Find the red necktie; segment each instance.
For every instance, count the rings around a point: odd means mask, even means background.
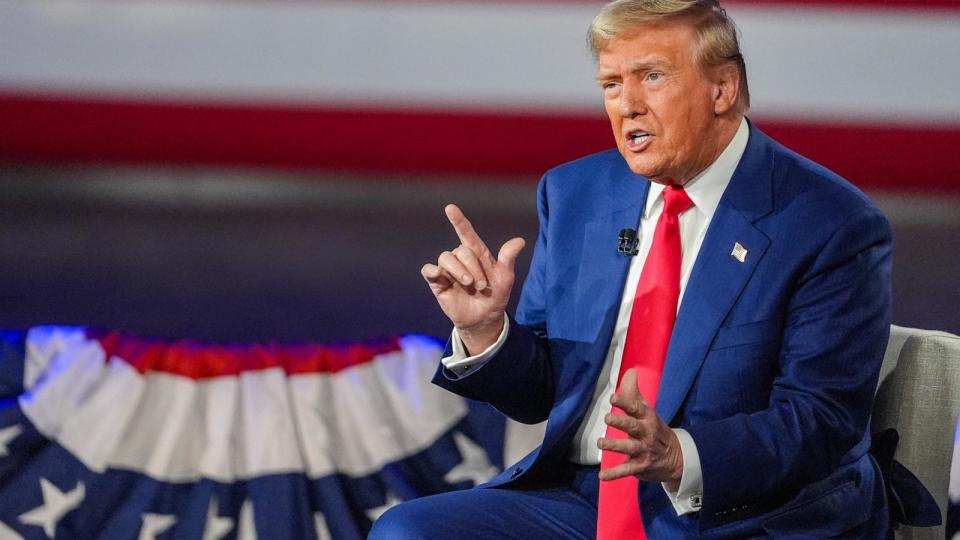
[[[622,360],[617,380],[617,389],[626,369],[636,368],[638,373],[638,388],[651,407],[655,405],[664,362],[675,321],[680,289],[681,243],[678,218],[680,214],[694,205],[682,187],[667,186],[663,191],[664,207],[655,229],[652,245],[645,261],[637,289],[626,335]],[[638,478],[630,476],[613,481],[600,482],[597,540],[646,539],[641,519],[638,500]],[[612,452],[602,452],[601,469],[618,466],[626,460],[624,455]],[[626,438],[626,433],[608,426],[606,432],[607,438]],[[623,414],[619,409],[614,409],[614,413]]]

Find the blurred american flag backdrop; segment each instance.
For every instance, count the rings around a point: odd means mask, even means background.
[[[585,29],[601,2],[553,0],[470,2],[410,1],[222,1],[194,2],[59,0],[40,2],[1,1],[0,10],[0,157],[19,160],[240,165],[484,174],[536,174],[554,165],[612,145],[585,43]],[[960,2],[953,0],[766,1],[729,3],[728,8],[741,28],[753,100],[752,118],[775,138],[828,166],[862,187],[960,191],[955,175],[960,169]]]

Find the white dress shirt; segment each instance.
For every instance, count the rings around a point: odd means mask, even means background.
[[[663,184],[651,183],[638,228],[639,252],[631,261],[609,349],[585,418],[573,440],[572,461],[585,465],[595,465],[600,463],[601,450],[597,448],[597,440],[605,434],[606,428],[603,418],[611,409],[609,399],[614,391],[621,364],[626,333],[641,272],[653,240],[654,230],[663,208]],[[729,183],[745,149],[749,135],[749,126],[744,118],[733,138],[715,162],[683,186],[695,205],[679,216],[682,250],[679,310],[690,274],[708,228],[723,193]],[[664,486],[678,515],[698,511],[701,505],[702,483],[699,455],[694,441],[684,429],[674,429],[680,442],[684,465],[681,482],[676,492]],[[507,337],[509,325],[505,319],[504,329],[496,343],[480,354],[468,357],[455,328],[452,335],[453,355],[440,360],[445,367],[458,375],[463,375],[481,366],[498,352]]]

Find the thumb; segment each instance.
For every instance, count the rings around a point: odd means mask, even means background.
[[[519,254],[525,246],[525,239],[517,237],[510,240],[503,244],[499,251],[497,258],[499,264],[505,265],[508,269],[512,271],[515,265],[516,260]]]
[[[637,403],[642,399],[638,386],[638,376],[636,368],[629,368],[623,375],[621,380],[619,392],[626,402],[632,406]],[[634,411],[627,411],[629,413],[633,415]]]

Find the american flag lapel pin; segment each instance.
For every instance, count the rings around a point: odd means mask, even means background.
[[[741,263],[744,263],[747,255],[748,251],[745,247],[738,242],[736,242],[731,253],[731,255]]]

